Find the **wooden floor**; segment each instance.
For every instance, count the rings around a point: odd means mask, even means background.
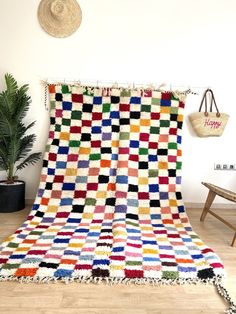
[[[119,314],[194,314],[198,313],[213,314],[223,313],[226,307],[224,302],[218,295],[213,286],[198,285],[166,286],[159,287],[127,285],[109,286],[105,285],[79,284],[74,283],[66,285],[61,283],[53,284],[21,284],[13,282],[2,282],[0,285],[0,314],[23,314],[27,313],[32,314]],[[206,243],[214,249],[224,262],[228,277],[225,285],[229,291],[234,300],[236,300],[236,248],[230,247],[233,234],[224,224],[209,215],[203,224],[199,221],[201,210],[197,209],[192,209],[187,211],[194,229]],[[29,208],[21,212],[8,214],[0,214],[0,241],[13,232],[24,220],[29,211]],[[236,216],[234,211],[227,209],[225,214],[229,217],[230,221],[236,225]]]

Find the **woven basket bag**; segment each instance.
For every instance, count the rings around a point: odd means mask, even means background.
[[[221,136],[227,123],[229,116],[229,115],[224,113],[220,113],[216,104],[215,98],[212,89],[208,89],[204,92],[203,97],[199,108],[199,112],[193,113],[189,115],[189,119],[192,126],[198,136],[200,137]],[[208,95],[211,100],[210,109],[210,111],[208,111],[208,107],[207,102]],[[204,102],[205,104],[205,111],[201,112],[203,104]],[[216,112],[213,112],[213,105],[215,106]]]

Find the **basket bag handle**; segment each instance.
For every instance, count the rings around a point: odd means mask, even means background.
[[[216,116],[219,117],[220,117],[220,113],[216,104],[216,103],[213,91],[210,89],[206,89],[206,91],[204,92],[202,100],[200,104],[199,111],[200,113],[204,102],[205,105],[205,109],[204,114],[206,116],[208,116],[208,110],[207,106],[208,108],[207,101],[207,94],[210,93],[211,97],[210,111],[211,113],[213,109],[213,105],[215,106],[216,112]]]

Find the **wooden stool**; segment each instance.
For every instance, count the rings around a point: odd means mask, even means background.
[[[214,185],[209,183],[202,182],[203,185],[207,187],[209,191],[203,210],[201,216],[200,221],[204,221],[205,217],[206,217],[207,213],[209,213],[219,220],[225,224],[235,232],[234,235],[231,245],[233,247],[236,243],[236,227],[212,211],[210,208],[214,200],[216,195],[217,195],[231,201],[236,203],[236,193],[233,192]]]

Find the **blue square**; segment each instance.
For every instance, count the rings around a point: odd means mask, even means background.
[[[171,100],[169,100],[161,99],[160,104],[162,106],[171,106]]]
[[[152,162],[156,162],[158,159],[157,155],[149,155],[148,158],[149,161]]]
[[[111,119],[106,119],[102,120],[102,126],[105,126],[103,127],[107,126],[111,126]]]
[[[130,147],[133,148],[138,148],[139,146],[139,141],[133,140],[131,140],[130,143]]]
[[[177,143],[180,144],[181,144],[182,140],[182,137],[181,136],[177,136]]]
[[[73,199],[71,198],[62,198],[60,202],[60,205],[72,205],[72,203]]]
[[[101,132],[101,127],[99,126],[95,126],[93,127],[92,128],[92,134],[100,134]]]
[[[158,184],[150,184],[149,187],[149,192],[159,192],[159,188]]]
[[[63,110],[70,110],[70,112],[72,108],[72,104],[73,103],[64,101],[63,100],[62,105]]]
[[[120,118],[120,114],[119,111],[111,111],[110,114],[110,118],[115,119],[119,119]]]
[[[141,97],[131,97],[130,102],[130,103],[135,104],[141,104]]]
[[[116,183],[124,184],[128,184],[128,176],[120,175],[119,174],[116,178]]]
[[[62,191],[63,190],[68,190],[73,191],[75,188],[75,184],[73,183],[63,183]]]
[[[93,104],[102,104],[102,97],[100,96],[94,96],[93,100]]]
[[[67,147],[62,147],[64,146],[60,147],[59,146],[58,153],[61,154],[68,154],[69,150],[69,147],[65,146]]]
[[[51,168],[48,168],[48,175],[54,175],[55,173],[55,169]]]
[[[66,169],[66,165],[67,163],[66,162],[58,161],[56,163],[56,168],[59,169]]]

